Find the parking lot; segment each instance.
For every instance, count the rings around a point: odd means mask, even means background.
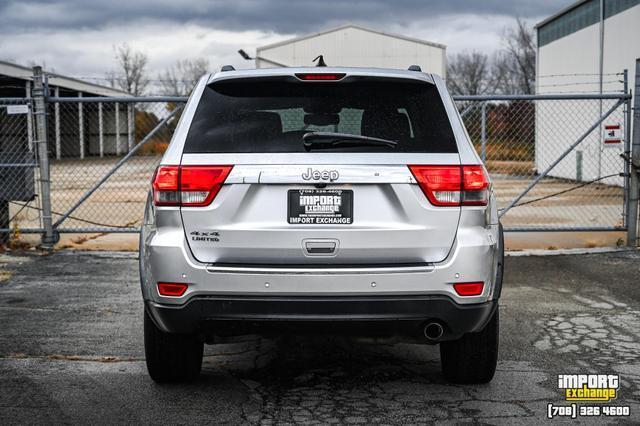
[[[620,374],[619,398],[610,404],[630,406],[631,416],[624,421],[640,422],[640,287],[636,284],[640,271],[640,252],[622,251],[586,255],[508,256],[501,310],[501,345],[498,371],[490,385],[466,386],[446,384],[440,373],[437,347],[330,337],[285,337],[273,340],[251,336],[217,347],[207,347],[202,377],[193,384],[157,385],[146,374],[142,341],[141,304],[135,253],[62,251],[50,255],[30,254],[0,256],[0,413],[0,423],[177,423],[192,424],[361,423],[414,424],[434,422],[453,423],[464,422],[537,424],[545,420],[547,403],[563,404],[562,391],[556,388],[556,374]]]

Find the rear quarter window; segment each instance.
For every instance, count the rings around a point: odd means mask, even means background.
[[[333,82],[263,81],[259,78],[227,80],[211,84],[204,89],[189,130],[184,149],[184,153],[234,153],[305,152],[302,138],[305,133],[313,131],[333,132],[374,137],[398,142],[396,146],[359,146],[323,148],[322,152],[395,152],[418,153],[457,153],[457,147],[448,117],[436,87],[429,83],[409,80],[389,81],[349,81]]]

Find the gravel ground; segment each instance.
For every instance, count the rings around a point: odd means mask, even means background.
[[[49,255],[0,256],[0,424],[29,423],[109,423],[322,424],[405,424],[473,422],[507,424],[537,424],[544,422],[548,403],[563,404],[562,393],[556,386],[556,374],[620,374],[621,382],[618,399],[610,404],[630,406],[631,417],[602,420],[640,422],[640,268],[640,252],[632,251],[579,255],[508,257],[501,309],[501,346],[498,370],[491,384],[478,386],[449,385],[441,377],[437,347],[330,337],[265,339],[251,335],[224,345],[207,347],[202,377],[194,383],[159,386],[146,375],[142,342],[142,306],[139,291],[135,253],[85,253],[65,251]]]

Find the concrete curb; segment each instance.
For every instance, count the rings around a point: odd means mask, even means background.
[[[635,251],[637,249],[625,247],[598,247],[594,248],[583,248],[561,249],[552,250],[544,249],[533,249],[513,251],[506,251],[505,256],[519,257],[520,256],[544,256],[567,255],[593,254],[617,252]]]

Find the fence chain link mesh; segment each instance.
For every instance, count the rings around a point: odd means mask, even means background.
[[[55,102],[48,105],[49,120],[48,137],[52,177],[51,192],[54,221],[59,219],[72,208],[77,201],[101,179],[113,170],[117,163],[136,146],[167,116],[179,105],[173,102],[139,102],[134,99],[130,102]],[[140,226],[151,177],[169,143],[179,117],[177,114],[170,120],[130,158],[101,185],[59,225],[59,231],[79,232],[84,230],[121,232],[136,230]]]
[[[15,232],[19,229],[36,231],[41,227],[40,214],[37,195],[37,163],[31,99],[14,99],[0,98],[0,227],[3,231],[0,237],[4,242],[8,237],[7,231]]]
[[[464,114],[463,120],[472,141],[492,177],[500,209],[504,209],[541,173],[549,167],[605,113],[617,103],[618,99],[556,99],[548,100],[484,101],[480,102],[458,101],[459,110]],[[624,216],[624,161],[621,156],[623,143],[610,147],[603,143],[604,125],[620,124],[619,134],[624,135],[625,118],[624,109],[621,104],[597,127],[501,218],[505,229],[566,230],[588,228],[622,228]]]
[[[170,140],[181,112],[171,118],[112,175],[113,168],[175,109],[183,106],[184,100],[169,102],[140,97],[121,101],[71,98],[56,103],[55,98],[47,101],[47,134],[51,176],[51,195],[54,223],[69,214],[58,226],[59,232],[136,232],[141,223],[151,176]],[[581,99],[525,100],[456,100],[469,136],[492,176],[500,208],[504,209],[518,196],[573,143],[599,120],[600,114],[615,106],[619,99],[598,99],[594,98]],[[604,125],[617,124],[621,126],[620,134],[625,135],[625,115],[622,103],[574,149],[501,218],[506,230],[624,229],[624,180],[621,174],[625,167],[621,149],[604,147],[602,133]],[[7,200],[14,226],[36,230],[41,228],[37,192],[38,173],[33,134],[33,116],[6,107],[12,105],[30,105],[30,100],[0,101],[0,196],[0,201]],[[358,134],[360,117],[352,111],[344,110],[336,131]],[[304,116],[302,111],[283,118],[283,128],[299,127]],[[110,177],[70,214],[70,209],[106,176]]]

